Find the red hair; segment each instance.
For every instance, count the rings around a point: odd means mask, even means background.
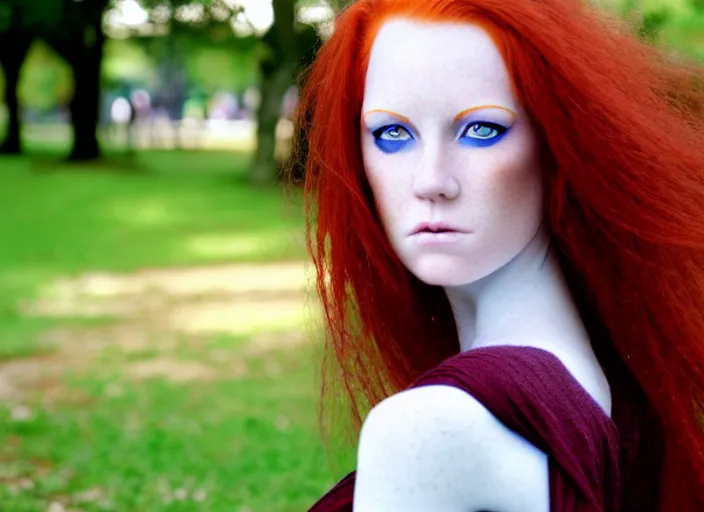
[[[306,208],[308,215],[308,247],[317,270],[317,288],[322,302],[327,330],[327,361],[337,372],[337,379],[323,381],[327,398],[340,382],[358,426],[366,409],[412,383],[419,375],[460,350],[454,321],[443,289],[422,284],[400,263],[384,233],[362,165],[359,124],[369,52],[378,28],[387,18],[398,16],[426,21],[477,22],[491,32],[510,72],[517,97],[532,118],[547,150],[546,176],[547,208],[555,244],[579,281],[578,292],[584,295],[607,340],[638,382],[661,421],[666,449],[661,492],[663,510],[692,510],[704,507],[704,433],[701,420],[704,403],[704,130],[701,113],[702,91],[695,67],[669,61],[655,49],[640,43],[623,28],[575,0],[358,0],[339,17],[334,34],[318,54],[303,92],[299,119],[306,146]]]

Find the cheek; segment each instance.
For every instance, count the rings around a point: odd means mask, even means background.
[[[500,197],[503,203],[509,208],[512,204],[516,207],[535,203],[542,204],[542,180],[541,171],[536,161],[521,159],[517,161],[505,162],[502,166],[498,168],[495,177],[495,187],[496,197]]]
[[[492,162],[483,187],[487,205],[491,205],[489,212],[494,219],[515,236],[524,239],[520,232],[528,232],[532,236],[532,231],[536,230],[543,217],[543,180],[542,171],[532,148],[527,146],[520,147],[514,152],[506,153]]]
[[[376,205],[382,214],[385,201],[384,198],[388,189],[388,173],[382,172],[383,168],[383,164],[382,160],[378,154],[371,150],[367,141],[362,143],[362,153],[365,175],[371,189]]]
[[[367,143],[363,142],[362,152],[365,174],[373,195],[377,210],[387,232],[391,231],[397,223],[404,210],[404,193],[405,189],[403,175],[397,161],[394,165],[390,165],[388,156],[373,148],[366,147]],[[397,155],[394,160],[399,160]]]

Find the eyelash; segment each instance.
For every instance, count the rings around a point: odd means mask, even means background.
[[[492,122],[476,121],[464,127],[460,133],[459,141],[463,144],[475,147],[488,147],[498,142],[508,132],[509,128],[503,126]],[[383,126],[371,132],[377,145],[382,151],[389,153],[394,153],[402,150],[409,144],[415,141],[415,138],[410,130],[402,125],[397,124]],[[475,129],[484,127],[489,128],[496,134],[487,138],[475,137],[471,137],[467,135],[474,126]],[[382,136],[395,129],[400,132],[405,132],[409,138],[401,139],[383,139]]]
[[[505,127],[495,123],[487,122],[473,122],[465,127],[462,132],[463,135],[465,135],[474,127],[486,127],[492,129],[498,133],[491,138],[495,138],[505,133],[508,129]]]
[[[508,131],[510,128],[491,122],[473,122],[463,129],[460,141],[464,144],[476,147],[487,147],[498,143]],[[474,127],[478,127],[480,128],[485,127],[490,129],[496,134],[490,137],[468,137],[467,134]]]

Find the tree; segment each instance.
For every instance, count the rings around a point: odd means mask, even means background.
[[[67,62],[73,72],[74,93],[69,106],[74,137],[73,146],[69,158],[75,160],[95,159],[101,155],[97,137],[100,97],[100,76],[105,36],[103,29],[103,16],[111,0],[9,0],[0,0],[0,62],[5,70],[6,80],[5,102],[8,107],[10,120],[7,137],[2,146],[6,152],[17,152],[21,151],[19,105],[16,92],[21,68],[31,44],[35,38],[42,38]]]
[[[276,143],[276,127],[279,119],[281,103],[287,90],[296,83],[303,70],[312,60],[322,41],[321,37],[316,27],[296,22],[296,10],[299,4],[305,5],[305,1],[298,3],[294,0],[273,0],[275,17],[273,26],[261,40],[265,49],[260,64],[260,70],[262,101],[258,117],[258,144],[250,174],[251,181],[258,184],[265,184],[274,182],[281,178],[274,151]],[[351,0],[329,1],[334,10],[342,8],[345,4],[349,4]]]
[[[250,170],[250,179],[257,184],[265,184],[275,181],[277,172],[275,155],[276,139],[276,129],[280,118],[281,100],[293,81],[296,38],[294,30],[295,0],[273,0],[275,23],[262,39],[263,51],[259,66],[261,83],[260,87],[261,99],[257,117],[257,145],[255,155]]]
[[[296,11],[299,3],[295,0],[273,0],[274,24],[257,42],[259,77],[261,100],[257,116],[257,147],[251,167],[249,177],[252,182],[259,184],[274,183],[278,176],[278,168],[275,157],[276,130],[285,93],[296,81],[296,76],[306,58],[320,41],[315,27],[296,22]],[[249,47],[253,37],[239,37],[233,33],[229,22],[246,13],[237,2],[224,2],[220,0],[200,0],[194,3],[190,0],[143,0],[141,4],[155,12],[155,8],[167,6],[171,16],[167,23],[169,37],[174,38],[185,32],[190,37],[204,34],[208,37],[223,39],[224,30],[230,35],[227,39],[233,47]],[[180,9],[189,5],[200,5],[198,21],[178,22],[175,15]]]
[[[9,154],[18,154],[22,153],[21,134],[21,123],[20,106],[17,92],[21,69],[31,44],[34,38],[30,24],[27,18],[27,6],[16,0],[0,0],[0,64],[4,70],[5,80],[4,100],[8,113],[8,125],[6,135],[0,146],[0,153]]]
[[[310,121],[306,113],[305,121],[296,124],[293,143],[294,151],[294,159],[286,165],[288,171],[284,177],[293,185],[301,185],[305,178],[305,161],[308,148],[306,137],[307,126],[304,125]],[[321,37],[317,37],[315,41],[304,41],[299,44],[299,48],[303,50],[302,58],[299,62],[298,79],[300,87],[304,85],[306,68],[312,63],[318,50],[323,42]],[[333,16],[337,16],[342,10],[351,4],[355,0],[327,0],[333,11]]]
[[[239,71],[252,63],[258,39],[253,35],[239,37],[232,28],[243,8],[230,0],[141,0],[142,7],[147,9],[152,26],[150,37],[136,37],[158,63],[158,81],[162,84],[154,96],[154,104],[158,104],[169,112],[172,119],[181,118],[183,105],[188,96],[196,91],[206,96],[222,88],[237,89],[247,78],[248,73]],[[175,133],[177,146],[182,147],[182,142],[178,129]]]
[[[87,0],[79,2],[75,0],[33,0],[33,2],[41,1],[46,9],[41,21],[41,35],[47,42],[71,67],[74,83],[74,92],[69,104],[73,134],[73,146],[68,159],[76,161],[97,159],[102,155],[97,136],[100,108],[101,86],[101,71],[106,38],[103,28],[103,17],[112,0]]]

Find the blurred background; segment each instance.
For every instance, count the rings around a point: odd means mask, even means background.
[[[297,97],[296,78],[331,31],[334,14],[343,2],[291,0],[0,0],[0,282],[0,510],[13,512],[116,511],[301,512],[355,464],[353,450],[338,455],[347,460],[332,473],[316,431],[317,353],[316,309],[307,296],[301,191],[281,184],[280,171],[289,158]],[[639,36],[689,58],[704,59],[704,0],[600,0],[600,6],[628,19]]]

